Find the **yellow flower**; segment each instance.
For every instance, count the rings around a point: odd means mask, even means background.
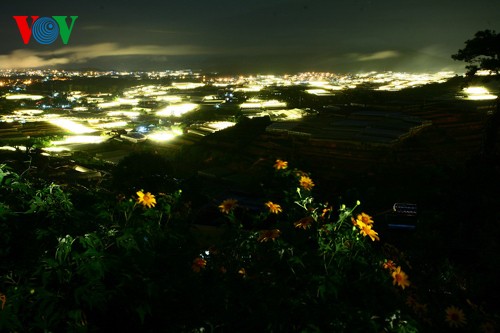
[[[417,315],[421,316],[425,315],[428,311],[428,309],[427,304],[423,304],[417,301],[415,297],[411,296],[408,296],[406,302],[406,303]]]
[[[369,236],[372,240],[373,241],[377,240],[379,241],[378,233],[373,230],[371,225],[368,225],[358,220],[357,221],[357,226],[358,226],[360,230],[360,234],[361,234],[366,237],[367,236]]]
[[[281,233],[279,229],[273,229],[271,230],[264,230],[260,231],[260,234],[257,240],[260,242],[266,242],[269,240],[273,240],[273,241],[280,236]]]
[[[393,285],[397,285],[396,284],[402,288],[404,291],[405,287],[411,286],[410,285],[410,281],[408,280],[408,276],[402,271],[400,266],[398,266],[392,273],[393,281]]]
[[[386,269],[391,270],[389,271],[394,271],[396,269],[396,265],[395,265],[394,261],[390,260],[388,260],[383,263],[383,268]]]
[[[1,309],[3,310],[5,306],[7,298],[6,297],[4,294],[0,293],[0,295]]]
[[[311,227],[311,226],[314,221],[314,219],[310,216],[306,217],[305,217],[294,223],[294,226],[297,228],[302,228],[305,230]]]
[[[312,179],[307,176],[304,176],[304,175],[300,177],[299,183],[302,188],[310,191],[315,185],[312,180]]]
[[[278,204],[276,204],[270,201],[268,201],[265,205],[269,210],[270,213],[274,214],[278,214],[283,211],[280,205]]]
[[[207,261],[204,259],[200,257],[193,259],[192,270],[197,273],[199,272],[206,267]]]
[[[137,201],[138,203],[148,207],[149,208],[154,207],[156,204],[156,200],[154,194],[153,196],[150,192],[144,193],[143,191],[139,191],[136,193],[138,197]]]
[[[222,213],[229,214],[237,205],[237,200],[233,199],[227,199],[223,201],[218,207]]]
[[[324,208],[322,211],[322,213],[320,217],[324,219],[328,213],[332,211],[332,207],[331,206]]]
[[[493,333],[495,332],[495,328],[493,324],[494,323],[488,322],[484,322],[480,327],[482,331],[482,332],[487,333]]]
[[[247,273],[246,272],[245,268],[240,268],[238,271],[238,273],[244,277],[245,277]]]
[[[458,308],[454,306],[450,306],[445,309],[446,315],[445,320],[450,325],[448,326],[457,328],[463,326],[467,323],[465,315],[462,309]]]
[[[368,225],[373,225],[373,222],[372,217],[367,214],[363,212],[360,214],[358,214],[356,219]]]
[[[478,305],[473,303],[470,299],[466,299],[467,304],[474,310],[478,310]]]
[[[351,221],[353,225],[353,226],[357,226],[358,221],[356,220],[352,217],[351,216]]]
[[[288,167],[288,163],[289,162],[278,159],[277,158],[275,165],[274,163],[274,168],[277,170],[283,170],[287,168]]]
[[[351,218],[352,224],[356,226],[360,223],[373,227],[373,221],[372,217],[365,213],[361,213],[356,216],[356,218],[355,220],[352,216]]]

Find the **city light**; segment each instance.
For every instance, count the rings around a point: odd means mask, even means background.
[[[128,125],[128,122],[124,121],[115,121],[117,122],[100,123],[96,124],[97,127],[106,129],[113,128],[124,127]]]
[[[110,117],[117,117],[124,116],[130,118],[137,118],[140,114],[140,112],[136,111],[110,111],[106,114]]]
[[[296,109],[282,109],[264,110],[250,114],[246,115],[249,118],[261,117],[268,116],[274,121],[279,121],[296,120],[304,117],[306,113],[304,110],[295,108]]]
[[[279,108],[286,107],[286,102],[281,102],[277,100],[273,100],[263,101],[256,99],[249,99],[247,102],[240,104],[240,108],[245,109],[254,109]]]
[[[303,118],[305,111],[301,109],[285,109],[283,110],[277,110],[269,111],[269,116],[271,116],[271,119],[276,120],[295,120]]]
[[[275,100],[270,100],[262,102],[262,107],[265,108],[278,108],[285,107],[287,106],[286,102],[282,102]]]
[[[255,108],[260,109],[262,106],[261,102],[248,102],[240,104],[240,108],[245,109],[253,109]]]
[[[372,74],[362,78],[362,82],[370,83],[383,84],[378,87],[377,90],[392,91],[398,91],[403,89],[421,86],[432,83],[442,83],[454,76],[454,72],[444,71],[433,73],[434,74],[426,73],[415,74],[405,73],[398,73],[392,72]]]
[[[147,138],[153,141],[159,142],[163,142],[172,140],[174,138],[179,135],[179,134],[173,131],[156,131],[147,135]]]
[[[20,115],[27,115],[29,116],[38,115],[44,112],[41,110],[17,110],[13,112],[15,113],[13,114]]]
[[[8,146],[0,146],[0,150],[7,151],[14,151],[18,150],[16,148],[16,147]],[[17,147],[18,149],[22,149],[19,147]]]
[[[46,147],[42,149],[47,152],[58,153],[66,151],[70,151],[70,149],[66,147]]]
[[[156,115],[162,117],[180,117],[185,114],[192,111],[196,110],[198,108],[197,104],[190,103],[186,103],[184,104],[175,104],[167,106],[166,108],[162,110],[157,112]]]
[[[183,90],[193,89],[205,86],[205,84],[203,83],[185,82],[173,82],[172,85],[172,87],[176,89]]]
[[[57,78],[114,76],[140,78],[146,76],[151,80],[172,76],[184,80],[192,78],[193,82],[174,82],[169,86],[162,83],[143,85],[141,79],[137,79],[138,85],[116,92],[93,93],[78,90],[66,92],[52,90],[45,95],[29,94],[26,89],[10,79],[2,81],[5,86],[11,86],[3,99],[18,102],[17,110],[0,115],[0,121],[6,123],[3,134],[6,139],[36,135],[55,136],[74,134],[54,143],[58,146],[45,150],[55,153],[70,149],[72,144],[101,143],[112,137],[124,144],[139,143],[148,139],[152,142],[167,142],[184,134],[188,142],[193,135],[203,136],[235,126],[235,114],[231,112],[235,109],[246,118],[269,117],[273,122],[294,121],[314,112],[307,109],[289,108],[288,90],[279,87],[295,86],[297,93],[314,95],[314,100],[327,106],[336,104],[330,96],[341,95],[341,91],[361,86],[365,89],[393,91],[412,88],[432,83],[443,82],[455,75],[451,72],[427,73],[416,74],[395,72],[371,72],[355,74],[341,74],[321,72],[307,72],[295,74],[271,75],[239,75],[219,77],[204,76],[202,82],[194,82],[202,78],[189,72],[102,72],[57,71]],[[460,92],[463,100],[490,100],[497,97],[484,87],[469,87]],[[199,115],[203,122],[186,122],[180,117],[200,109],[210,111]],[[32,84],[38,83],[39,78],[53,77],[55,73],[36,69],[30,73]],[[3,76],[8,78],[13,73],[4,71]],[[110,136],[91,135],[103,132]],[[180,140],[173,145],[181,144],[186,140]],[[30,126],[18,126],[30,122]],[[212,114],[214,118],[203,119]]]
[[[308,84],[310,87],[323,89],[334,90],[342,90],[345,88],[342,86],[336,85],[332,85],[330,82],[326,81],[309,81]]]
[[[161,96],[157,96],[155,99],[157,100],[155,101],[161,101],[173,103],[178,103],[182,101],[182,99],[180,96],[174,95],[165,95]]]
[[[495,74],[495,72],[491,70],[479,70],[473,75],[480,76],[489,76]]]
[[[98,144],[103,142],[109,139],[109,137],[105,136],[101,136],[81,135],[77,135],[75,136],[71,136],[65,137],[65,139],[64,140],[56,141],[52,141],[51,144],[56,145],[77,144]]]
[[[465,99],[472,100],[492,100],[497,98],[497,96],[490,93],[488,89],[486,87],[480,86],[473,86],[471,87],[467,87],[462,90],[466,95]]]
[[[121,105],[137,105],[140,101],[139,99],[135,98],[118,98],[117,102]]]
[[[219,131],[233,126],[237,123],[234,122],[226,121],[221,121],[217,122],[208,122],[203,125],[207,126],[209,128],[214,130],[215,131]]]
[[[234,91],[239,92],[257,92],[261,91],[264,87],[263,85],[250,85],[246,87],[241,87],[234,89]]]
[[[4,97],[8,100],[20,100],[24,99],[29,100],[40,100],[44,98],[44,96],[40,95],[22,94],[9,94]]]
[[[121,106],[119,105],[121,104],[117,101],[111,101],[113,102],[108,102],[98,103],[98,107],[101,108],[109,108]]]
[[[76,134],[83,134],[95,132],[96,130],[93,129],[68,119],[58,118],[54,119],[49,120],[50,123],[54,125]]]
[[[331,92],[324,89],[308,89],[304,92],[314,95],[319,96],[329,96],[334,95]]]

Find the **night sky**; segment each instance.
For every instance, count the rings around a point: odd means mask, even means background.
[[[0,3],[0,68],[38,68],[43,67],[72,69],[157,70],[190,68],[225,73],[259,73],[278,74],[286,72],[317,71],[352,73],[375,70],[380,71],[388,70],[414,72],[448,70],[463,72],[464,64],[453,60],[449,57],[479,30],[490,29],[500,31],[500,0],[313,0],[263,0],[241,1],[237,0],[133,1],[119,0],[85,1],[7,1]],[[68,44],[64,45],[60,38],[50,45],[40,45],[32,38],[28,45],[24,45],[13,15],[36,15],[40,16],[79,15]]]

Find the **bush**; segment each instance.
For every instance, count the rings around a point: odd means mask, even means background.
[[[191,224],[191,207],[184,201],[181,189],[172,189],[169,193],[135,190],[125,195],[108,191],[86,193],[87,207],[72,204],[71,197],[82,197],[82,193],[67,193],[61,186],[38,179],[28,179],[4,166],[0,167],[0,230],[3,238],[0,266],[0,330],[31,332],[155,331],[192,332],[410,332],[435,330],[442,331],[453,326],[471,331],[483,325],[494,327],[497,318],[469,299],[454,276],[452,267],[440,267],[448,283],[444,285],[440,279],[430,282],[420,279],[406,256],[384,240],[375,230],[377,225],[369,215],[359,211],[359,201],[352,205],[320,203],[313,196],[315,184],[309,174],[289,167],[287,162],[278,160],[274,166],[272,183],[257,209],[229,197],[216,207],[222,223],[218,226],[200,226]]]

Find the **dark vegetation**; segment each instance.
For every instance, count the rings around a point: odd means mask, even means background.
[[[451,57],[455,60],[464,61],[469,64],[466,67],[468,71],[468,75],[474,75],[479,70],[487,70],[497,74],[498,76],[500,69],[500,35],[494,31],[490,30],[477,31],[473,39],[468,40],[465,42],[466,46]]]
[[[174,158],[166,159],[157,148],[145,144],[113,167],[84,155],[63,159],[44,156],[33,144],[28,150],[0,154],[0,330],[8,332],[95,332],[110,331],[133,332],[443,332],[489,332],[499,328],[500,299],[494,291],[500,275],[500,246],[498,242],[500,165],[495,124],[498,108],[484,128],[491,146],[486,150],[477,149],[466,156],[445,151],[460,142],[444,120],[420,137],[410,138],[398,151],[382,150],[379,160],[364,161],[363,168],[324,169],[323,162],[284,150],[281,156],[271,149],[261,156],[249,155],[246,149],[264,135],[269,118],[250,120],[242,117],[236,126],[183,150]],[[332,103],[384,104],[388,99],[420,101],[423,105],[465,84],[459,77],[442,84],[393,93],[359,89],[333,98]],[[391,206],[395,202],[417,203],[416,229],[400,231],[389,226]],[[349,218],[363,212],[372,215],[381,242],[373,242],[360,234]],[[291,88],[282,95],[293,106],[321,109],[326,102],[305,94],[298,88]],[[54,171],[69,163],[103,171],[99,179],[79,180]],[[408,274],[411,285],[403,289],[393,283],[392,276],[382,265],[391,259]],[[432,163],[403,159],[405,149],[421,150],[434,139],[441,139],[430,153]],[[450,327],[445,310],[453,305],[463,311],[466,321],[456,320],[457,328]],[[138,192],[155,194],[156,207],[141,205]],[[311,192],[300,187],[297,180],[307,174],[316,184]],[[229,197],[238,200],[238,205],[223,213],[218,206]],[[264,208],[266,202],[280,203],[284,211],[276,215]],[[288,170],[273,169],[277,157],[289,161]],[[310,228],[296,228],[297,221],[315,221]],[[455,119],[466,121],[470,114],[456,110]],[[216,170],[232,170],[230,177]]]
[[[135,153],[115,167],[86,164],[111,172],[100,181],[71,182],[39,177],[41,159],[35,153],[4,154],[2,159],[17,168],[2,167],[2,282],[0,291],[6,296],[6,304],[0,315],[0,323],[6,331],[26,330],[85,331],[119,330],[124,331],[194,331],[201,328],[217,331],[378,331],[382,329],[396,332],[446,330],[444,309],[451,304],[461,307],[467,315],[467,331],[477,331],[485,323],[496,325],[499,300],[490,290],[500,276],[495,229],[499,216],[497,212],[499,171],[494,165],[470,162],[463,168],[438,167],[413,170],[411,179],[397,167],[380,172],[375,182],[350,176],[350,186],[333,191],[317,186],[317,200],[328,199],[332,207],[332,226],[341,212],[339,203],[352,203],[357,199],[362,199],[362,210],[376,213],[382,198],[406,196],[410,201],[416,200],[421,208],[415,232],[394,231],[386,228],[384,214],[373,217],[382,243],[360,243],[356,254],[337,249],[338,261],[329,262],[337,273],[325,275],[316,254],[307,254],[317,248],[314,233],[306,232],[304,240],[300,230],[291,226],[304,215],[294,206],[294,178],[280,178],[272,168],[273,159],[263,160],[261,172],[253,174],[254,189],[261,189],[253,202],[246,192],[239,197],[241,206],[228,218],[216,209],[224,197],[210,187],[219,185],[219,189],[234,187],[207,181],[193,175],[180,183],[169,174],[171,165],[152,152]],[[380,265],[386,258],[398,262],[410,276],[411,288],[398,291]],[[154,191],[158,200],[157,207],[149,209],[137,206],[135,191]],[[256,240],[259,229],[278,226],[282,233],[280,240],[261,243]],[[281,217],[263,214],[262,203],[269,199],[281,203],[287,213]],[[206,252],[207,267],[196,273],[191,267],[193,260]],[[338,245],[358,241],[348,230]],[[424,311],[407,304],[409,297],[428,309]],[[207,229],[194,222],[217,227]]]

